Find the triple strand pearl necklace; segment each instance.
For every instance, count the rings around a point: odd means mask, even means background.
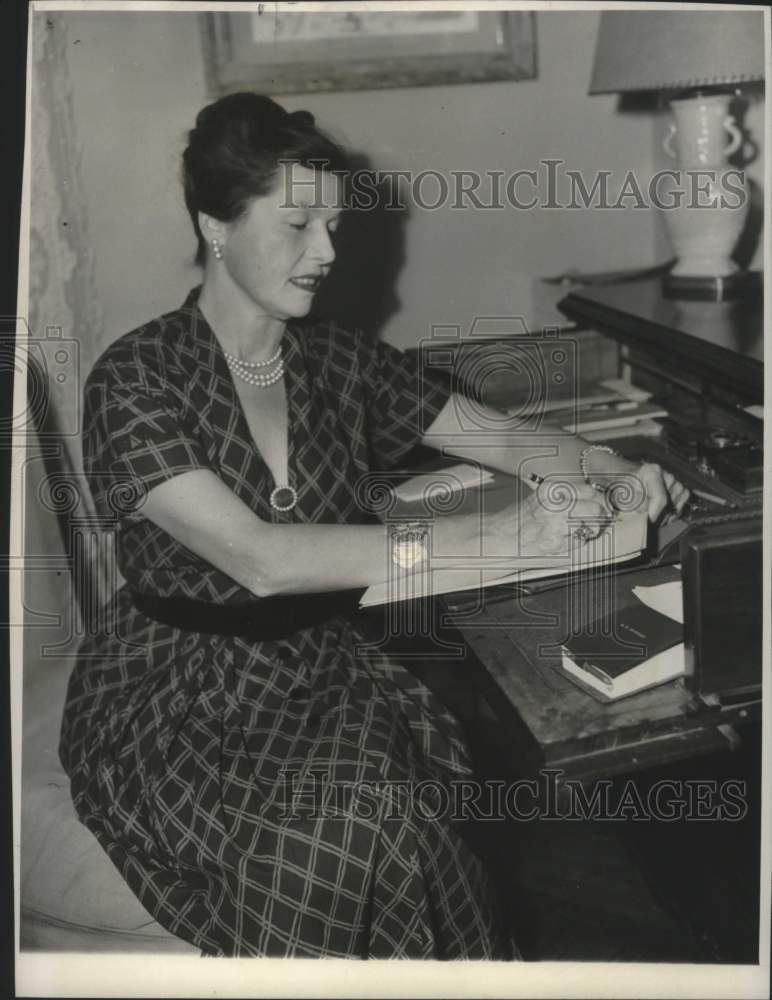
[[[228,366],[231,373],[243,381],[251,385],[264,388],[274,385],[284,376],[284,363],[280,346],[274,355],[265,361],[253,362],[248,362],[240,359],[226,351],[223,352]]]

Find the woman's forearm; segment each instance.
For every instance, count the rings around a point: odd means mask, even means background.
[[[455,396],[450,399],[426,433],[423,439],[425,445],[525,479],[534,474],[543,477],[557,474],[574,477],[580,473],[581,453],[592,444],[577,434],[571,434],[542,420],[533,430],[525,430],[502,428],[502,413],[476,404],[474,410],[474,427],[469,427],[469,420],[462,420],[461,416],[469,407],[469,403]],[[588,458],[588,468],[592,471],[622,471],[627,464],[594,451]]]
[[[271,524],[261,519],[212,472],[201,470],[185,473],[156,486],[148,493],[142,512],[194,553],[258,596],[335,590],[366,586],[388,580],[390,575],[406,572],[393,564],[387,529],[384,525]],[[435,525],[437,549],[445,556],[477,556],[480,550],[480,525],[475,515],[457,515],[443,518]]]
[[[267,571],[265,583],[269,594],[299,593],[351,588],[385,582],[391,577],[407,574],[392,561],[392,550],[386,525],[349,525],[294,524],[266,526],[270,536],[270,554],[265,564]],[[480,552],[480,522],[474,515],[452,515],[437,519],[432,526],[426,548],[445,559],[452,559],[478,556]]]

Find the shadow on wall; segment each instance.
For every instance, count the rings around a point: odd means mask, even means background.
[[[748,195],[748,211],[744,226],[732,256],[742,269],[751,266],[762,236],[764,208],[764,196],[762,188],[752,177],[748,176],[746,168],[757,160],[762,152],[757,140],[746,125],[745,118],[749,110],[748,100],[737,95],[730,106],[730,111],[743,137],[743,142],[740,148],[730,159],[731,165],[740,170],[746,170],[746,180]],[[747,88],[748,93],[762,99],[764,92],[763,84]]]
[[[405,230],[408,219],[408,207],[398,204],[390,207],[392,195],[386,183],[376,186],[377,197],[373,208],[351,206],[345,213],[335,241],[336,261],[329,275],[318,292],[314,307],[314,318],[334,321],[347,328],[359,327],[372,336],[377,336],[390,318],[400,310],[401,303],[396,290],[398,278],[405,262]],[[372,170],[371,161],[363,154],[353,154],[350,158],[352,172]]]

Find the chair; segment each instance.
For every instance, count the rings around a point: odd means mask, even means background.
[[[52,414],[38,413],[29,439],[25,483],[25,628],[22,711],[21,857],[20,862],[20,945],[23,950],[103,952],[156,952],[199,955],[198,949],[165,931],[139,903],[90,831],[80,823],[70,797],[69,780],[58,759],[58,743],[65,693],[78,633],[93,624],[93,601],[88,597],[105,591],[96,585],[95,576],[111,566],[112,539],[94,530],[94,522],[82,508],[88,497],[77,485],[80,478],[67,463],[67,450],[57,436]],[[45,375],[30,357],[30,378],[45,380]]]

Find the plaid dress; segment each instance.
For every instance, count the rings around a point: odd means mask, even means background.
[[[417,368],[400,351],[329,324],[290,323],[283,337],[289,420],[289,479],[299,497],[292,512],[276,512],[269,504],[272,477],[254,444],[221,349],[199,308],[195,289],[180,308],[117,340],[100,358],[86,382],[83,443],[85,470],[97,508],[106,515],[121,505],[118,560],[127,584],[110,603],[102,629],[82,645],[69,685],[59,748],[77,811],[144,906],[165,928],[213,955],[445,958],[509,958],[510,945],[483,868],[447,816],[414,808],[410,788],[470,776],[467,751],[456,720],[415,676],[383,655],[362,656],[355,648],[368,639],[354,618],[336,616],[276,641],[249,642],[239,638],[186,631],[145,617],[131,602],[129,589],[218,603],[254,600],[252,595],[141,515],[141,507],[126,500],[186,470],[211,469],[261,518],[269,522],[361,523],[355,484],[368,470],[391,468],[411,449],[447,399],[448,389],[428,381],[419,393]]]

